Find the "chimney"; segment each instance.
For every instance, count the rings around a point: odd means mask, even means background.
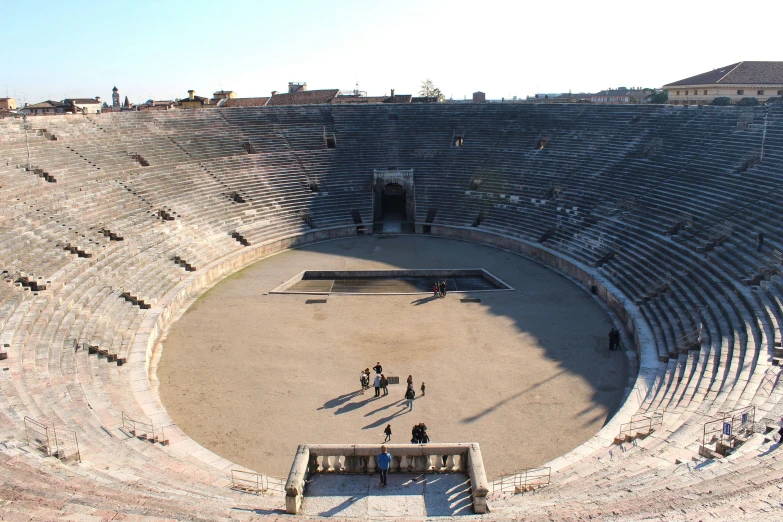
[[[189,100],[192,101],[194,100],[195,92],[194,90],[188,90],[188,92]]]
[[[395,89],[391,89],[391,94],[390,96],[393,100],[395,93]]]
[[[101,100],[100,96],[96,96],[95,99],[98,102],[102,101]]]
[[[278,91],[271,91],[271,95],[274,96],[278,94]]]

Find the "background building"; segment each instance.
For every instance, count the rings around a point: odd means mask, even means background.
[[[49,100],[38,103],[27,105],[21,109],[21,112],[26,115],[46,115],[63,114],[65,110],[65,106],[63,102]]]
[[[669,92],[669,103],[677,105],[700,104],[709,104],[717,97],[729,97],[734,104],[743,98],[750,97],[755,98],[762,103],[772,97],[783,96],[783,62],[742,61],[662,86]]]
[[[0,98],[0,110],[17,110],[17,101],[13,98]]]

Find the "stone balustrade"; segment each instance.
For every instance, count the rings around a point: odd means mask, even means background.
[[[486,499],[489,488],[478,443],[418,444],[388,444],[387,448],[392,457],[389,473],[440,473],[457,472],[466,473],[470,476],[474,511],[478,513],[486,513],[487,508]],[[285,486],[286,496],[286,510],[290,515],[300,512],[307,476],[318,473],[364,473],[371,474],[377,471],[376,457],[380,452],[380,445],[366,444],[349,445],[345,444],[324,444],[320,445],[299,445]]]

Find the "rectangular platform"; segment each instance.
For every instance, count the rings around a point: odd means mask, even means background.
[[[466,515],[474,516],[472,502],[470,481],[467,475],[459,473],[447,474],[419,474],[407,473],[389,474],[386,488],[379,485],[379,473],[372,475],[316,474],[307,482],[301,514],[307,516],[321,516],[371,518],[417,518],[442,516],[447,517]]]
[[[406,295],[411,294],[431,294],[436,281],[447,280],[447,293],[503,291],[514,290],[511,286],[483,269],[459,269],[455,270],[435,269],[415,269],[417,270],[329,271],[306,270],[302,272],[273,290],[269,293],[322,294],[361,294],[365,295],[392,294]]]

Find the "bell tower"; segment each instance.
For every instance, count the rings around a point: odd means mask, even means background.
[[[120,106],[120,96],[117,87],[115,86],[112,91],[112,107],[119,108]]]

